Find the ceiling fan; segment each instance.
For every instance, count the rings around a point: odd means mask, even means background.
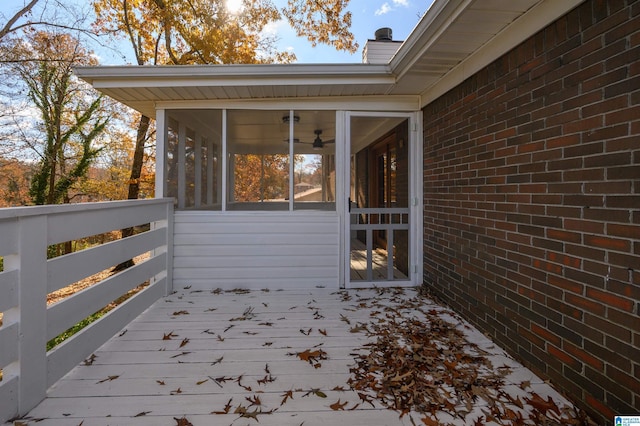
[[[294,139],[294,143],[296,143],[312,145],[312,148],[316,150],[324,149],[325,144],[330,144],[335,143],[335,139],[328,140],[324,141],[321,139],[322,129],[317,129],[313,131],[316,136],[313,142],[305,142],[300,140],[296,138]],[[285,139],[285,142],[288,142],[288,139]]]

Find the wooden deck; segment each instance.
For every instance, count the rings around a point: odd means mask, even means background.
[[[350,277],[351,281],[367,281],[367,254],[366,245],[356,238],[351,239],[350,254]],[[373,281],[388,281],[388,258],[387,251],[382,249],[375,249],[372,253],[372,269]],[[409,278],[393,265],[393,280],[398,281],[409,280]]]
[[[420,414],[413,413],[402,417],[378,403],[363,404],[357,393],[349,388],[350,366],[354,365],[354,352],[373,339],[362,331],[362,325],[379,320],[384,313],[383,307],[391,306],[404,317],[420,314],[401,307],[402,300],[417,297],[414,290],[367,290],[332,292],[321,288],[313,291],[196,292],[185,289],[157,302],[96,352],[93,357],[73,370],[49,390],[47,399],[16,424],[45,425],[286,425],[401,425],[422,424]],[[424,308],[456,323],[467,339],[487,353],[495,368],[509,366],[511,373],[506,376],[505,390],[523,400],[532,389],[545,400],[549,395],[561,406],[567,402],[540,379],[511,359],[480,333],[462,322],[443,308],[425,299]],[[445,414],[437,418],[444,424],[468,424]],[[300,354],[313,354],[320,350],[327,354],[305,361]],[[480,416],[482,407],[480,402],[474,409]]]

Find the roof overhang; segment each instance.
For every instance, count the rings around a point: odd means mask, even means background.
[[[585,0],[436,0],[388,64],[284,64],[164,66],[105,66],[76,68],[76,74],[105,94],[133,108],[153,117],[157,103],[258,100],[324,99],[331,98],[348,100],[386,97],[415,97],[416,108],[424,106],[578,5]]]

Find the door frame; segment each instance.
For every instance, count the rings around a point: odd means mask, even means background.
[[[339,181],[342,189],[336,192],[342,193],[342,202],[338,204],[338,210],[341,220],[340,245],[340,287],[348,289],[353,288],[376,287],[412,287],[422,284],[423,258],[423,222],[422,207],[423,203],[422,160],[423,156],[422,145],[422,111],[405,112],[339,111],[337,115],[336,130],[338,136],[344,143],[336,147],[340,152],[341,161],[337,163],[342,172]],[[351,282],[350,275],[350,223],[349,200],[351,188],[351,117],[388,117],[407,118],[409,122],[408,140],[409,210],[409,276],[407,281],[363,281]]]

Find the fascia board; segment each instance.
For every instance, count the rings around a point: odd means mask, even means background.
[[[78,67],[73,70],[77,76],[98,88],[103,87],[138,87],[142,85],[154,87],[185,86],[240,85],[277,85],[310,84],[322,85],[335,84],[394,84],[395,78],[387,65],[361,64],[274,64],[270,65],[213,65],[191,66],[118,66]]]

